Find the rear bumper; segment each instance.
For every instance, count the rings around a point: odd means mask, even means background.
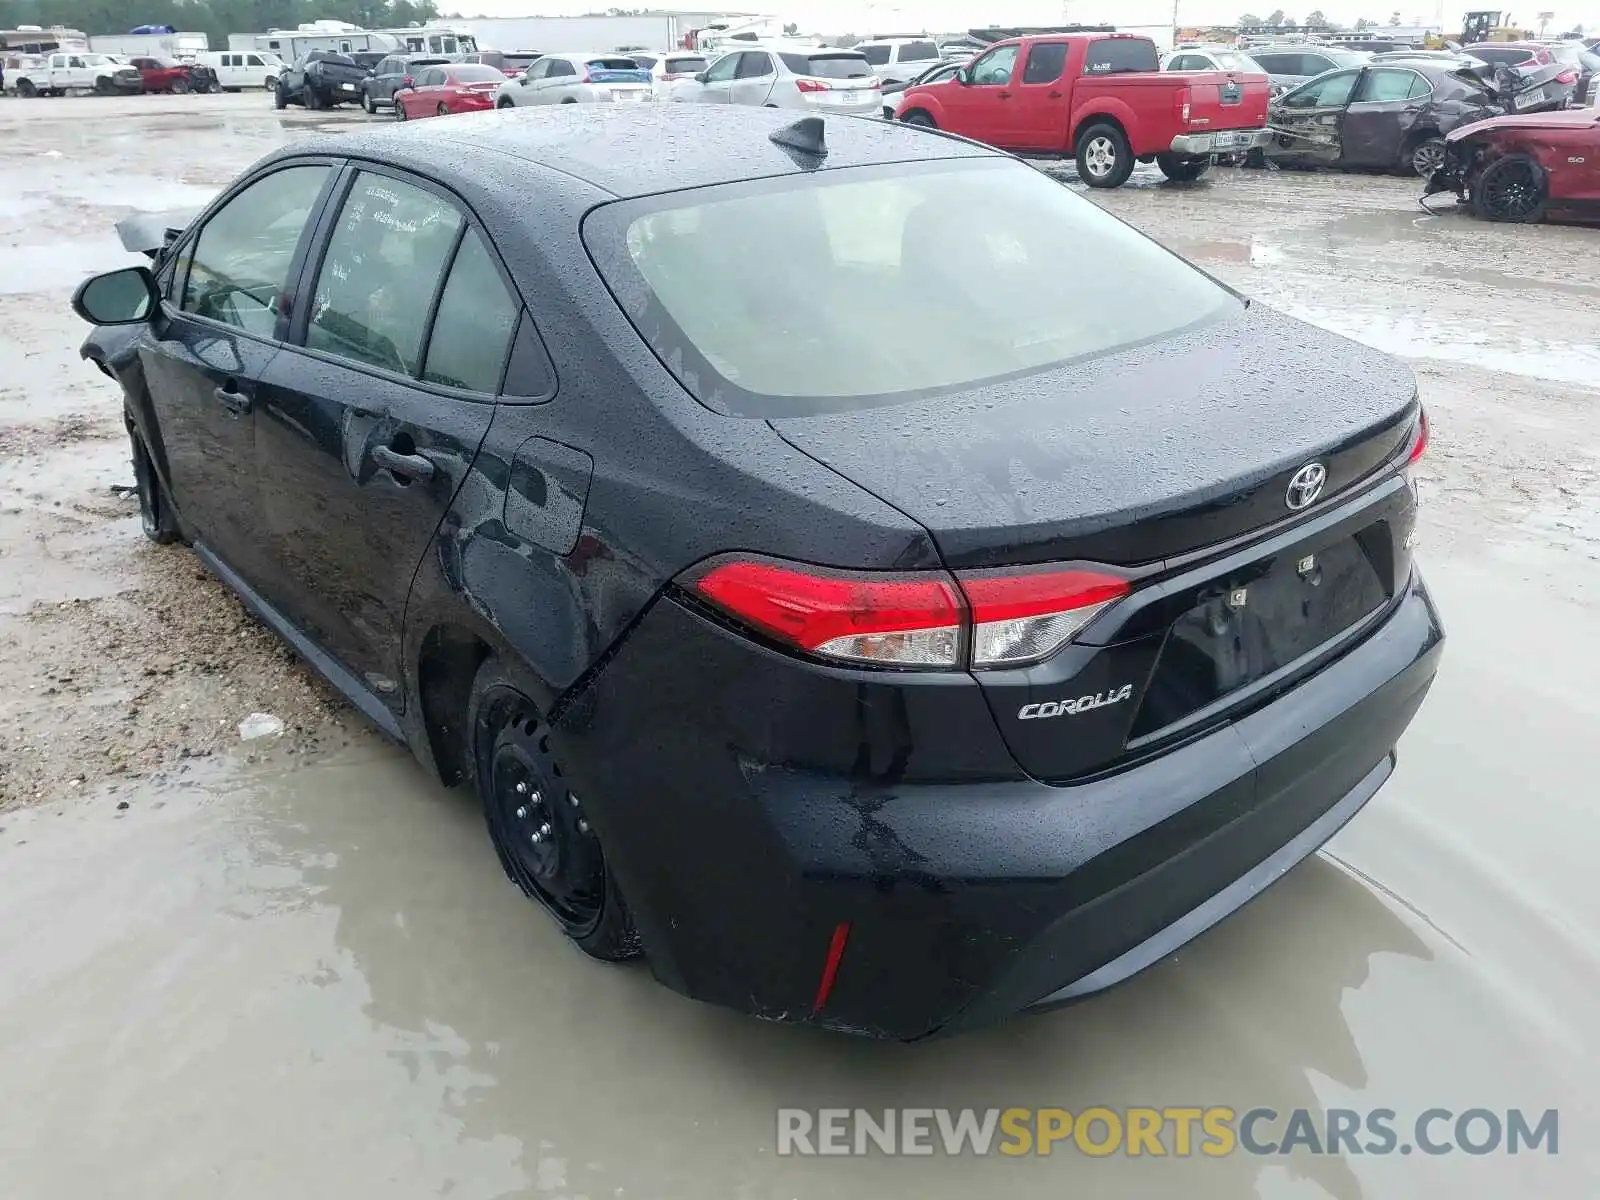
[[[1392,771],[1395,746],[1436,674],[1444,634],[1421,579],[1414,574],[1384,622],[1317,675],[1240,719],[1142,764],[1090,782],[1054,787],[1023,777],[999,778],[992,720],[965,722],[944,695],[937,721],[912,689],[852,686],[846,671],[795,688],[771,680],[807,673],[670,600],[657,605],[586,694],[557,719],[558,752],[581,787],[631,903],[657,978],[683,993],[768,1017],[905,1040],[980,1026],[1022,1010],[1065,1003],[1110,987],[1171,952],[1245,903],[1322,844],[1374,794]],[[858,741],[855,769],[816,768],[834,734]],[[849,933],[830,992],[817,1004],[824,962],[839,926]],[[945,771],[958,754],[972,760],[972,778],[906,782]],[[827,687],[845,687],[844,713],[834,713]],[[787,762],[774,752],[778,743],[795,747]]]
[[[1272,135],[1270,129],[1221,131],[1213,133],[1189,134],[1175,136],[1170,147],[1172,153],[1184,155],[1206,155],[1214,153],[1237,153],[1264,146],[1270,142]]]

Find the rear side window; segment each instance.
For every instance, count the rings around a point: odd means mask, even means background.
[[[318,274],[305,341],[306,347],[402,374],[417,374],[428,311],[463,222],[455,206],[423,189],[384,176],[359,173],[343,205]]]
[[[915,41],[902,44],[899,53],[899,61],[921,61],[937,59],[939,57],[936,45],[931,41]]]
[[[307,220],[327,180],[330,168],[322,164],[278,170],[241,191],[210,218],[177,264],[177,278],[183,280],[180,307],[187,312],[236,327],[262,337],[274,336],[278,303]]]
[[[890,61],[891,47],[887,45],[868,45],[855,48],[865,57],[867,63],[878,66],[885,65]]]
[[[1355,98],[1355,102],[1370,102],[1374,103],[1400,101],[1427,94],[1428,86],[1415,71],[1379,68],[1367,70]]]
[[[505,285],[479,233],[469,229],[461,244],[442,295],[430,338],[423,379],[448,386],[485,393],[497,392],[518,316],[518,307]]]
[[[714,410],[750,416],[776,417],[855,409],[1002,380],[1162,337],[1239,307],[1235,297],[1194,268],[1037,170],[1005,159],[985,159],[817,172],[617,202],[595,210],[584,223],[583,237],[611,289],[643,337],[685,388]]]
[[[1294,56],[1280,54],[1260,53],[1255,56],[1257,62],[1271,74],[1281,74],[1290,75],[1299,74],[1298,62],[1294,60]]]
[[[1041,43],[1033,46],[1029,51],[1022,80],[1023,84],[1044,84],[1058,80],[1063,73],[1068,46],[1064,43]]]
[[[864,56],[853,51],[845,54],[826,54],[804,55],[785,53],[778,55],[791,71],[802,76],[843,79],[862,78],[871,74],[871,66]]]
[[[1097,40],[1089,43],[1084,70],[1084,74],[1111,74],[1133,72],[1154,72],[1159,70],[1158,54],[1153,43],[1147,39],[1115,37]]]

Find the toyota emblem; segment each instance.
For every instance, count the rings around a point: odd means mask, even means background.
[[[1326,468],[1319,462],[1311,462],[1300,468],[1290,480],[1285,497],[1287,507],[1293,511],[1303,510],[1318,499],[1326,482],[1327,474]]]

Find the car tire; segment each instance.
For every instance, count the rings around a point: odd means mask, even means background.
[[[408,119],[406,111],[402,103],[397,98],[394,104],[394,120],[402,122]]]
[[[515,107],[515,102],[509,99],[503,98],[496,102],[497,110],[508,110]]]
[[[444,103],[440,103],[436,109],[436,116],[442,116],[449,115],[448,107]]]
[[[1197,158],[1168,153],[1156,154],[1156,164],[1169,181],[1181,183],[1195,182],[1211,169],[1212,161],[1209,157]]]
[[[510,881],[550,914],[565,935],[587,954],[602,961],[618,962],[636,957],[642,952],[638,934],[586,811],[552,753],[549,727],[528,696],[531,690],[520,671],[504,660],[492,656],[481,666],[473,682],[467,722],[473,780],[482,804],[492,843]]]
[[[1077,140],[1076,163],[1080,179],[1089,187],[1101,189],[1117,188],[1126,182],[1134,169],[1135,161],[1126,137],[1120,128],[1110,123],[1100,122],[1091,125],[1080,131]]]
[[[369,91],[363,90],[361,98],[361,104],[364,111],[369,115],[376,115],[377,110],[376,105]]]
[[[1443,166],[1446,146],[1444,137],[1433,135],[1412,139],[1402,156],[1400,168],[1402,174],[1412,174],[1424,179],[1430,179]]]
[[[286,90],[280,86],[274,88],[274,105],[275,109],[280,110],[286,109],[288,103]]]
[[[309,84],[303,88],[303,103],[305,108],[309,110],[318,110],[324,107],[321,95]]]
[[[124,416],[131,444],[133,466],[143,532],[147,539],[158,545],[167,545],[180,541],[181,535],[174,510],[143,440],[131,419]]]
[[[105,77],[100,77],[95,80],[93,91],[102,96],[114,94],[117,91],[115,83],[109,78]]]
[[[278,87],[278,81],[276,77],[268,76],[263,83],[264,90],[271,92],[276,92]]]
[[[188,80],[179,78],[172,81],[169,90],[172,94],[187,94],[190,90],[190,84]]]
[[[574,104],[578,102],[575,98],[569,97],[561,100],[560,104]]]
[[[1480,218],[1494,222],[1515,223],[1537,223],[1543,220],[1548,203],[1548,185],[1544,170],[1531,157],[1524,155],[1508,155],[1489,164],[1470,184],[1470,198],[1473,210]]]
[[[205,91],[209,94],[221,94],[224,90],[219,81],[212,81],[206,85]]]
[[[907,124],[924,128],[937,128],[936,123],[931,115],[924,110],[918,109],[913,109],[902,115],[899,119],[901,123]]]
[[[34,84],[29,80],[24,79],[17,84],[17,94],[22,98],[37,98],[39,93]]]

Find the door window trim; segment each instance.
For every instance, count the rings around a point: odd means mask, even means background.
[[[290,327],[282,340],[286,348],[336,366],[416,388],[441,397],[485,403],[540,404],[555,397],[560,382],[543,337],[488,231],[464,198],[439,181],[379,162],[353,158],[345,160],[335,185],[333,200],[325,202],[294,288]],[[358,176],[363,173],[383,176],[427,192],[455,207],[463,219],[428,304],[415,374],[404,374],[305,345],[311,307],[298,302],[302,292],[309,295],[323,266],[339,216]],[[455,388],[423,379],[439,306],[469,229],[481,238],[516,314],[494,393]],[[545,361],[551,383],[547,393],[534,397],[503,395],[518,329],[526,319]]]
[[[327,212],[331,196],[338,190],[345,163],[343,158],[323,155],[276,161],[236,183],[213,201],[166,252],[168,266],[163,267],[166,282],[161,303],[162,315],[169,320],[186,320],[270,345],[282,345],[287,343],[290,323],[299,306],[300,283],[306,261]],[[272,337],[268,338],[234,325],[185,310],[180,306],[188,272],[178,270],[185,250],[195,244],[218,212],[244,191],[279,171],[308,166],[329,167],[328,175],[307,219],[291,259],[280,297],[288,297],[288,315],[280,308]]]

